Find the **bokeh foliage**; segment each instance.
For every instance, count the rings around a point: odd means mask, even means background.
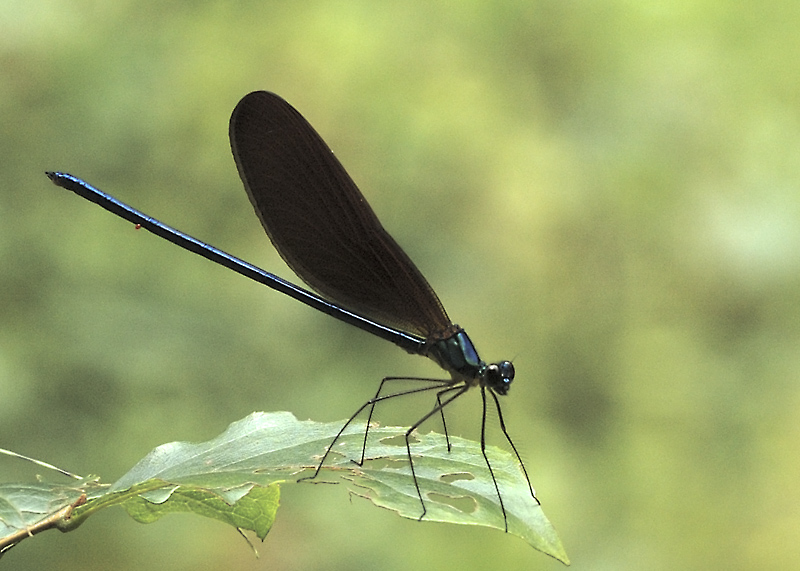
[[[0,445],[80,473],[100,473],[111,481],[155,445],[174,440],[203,441],[254,410],[284,410],[323,422],[344,418],[373,393],[382,374],[435,374],[435,367],[148,236],[48,183],[45,169],[70,171],[156,217],[287,277],[293,277],[270,248],[237,178],[227,141],[227,119],[239,97],[254,89],[272,89],[294,104],[327,139],[390,230],[434,285],[452,317],[466,327],[486,359],[514,358],[519,377],[505,403],[506,421],[576,569],[796,569],[800,564],[800,428],[800,128],[800,5],[790,0],[753,4],[524,1],[475,2],[118,2],[5,0],[0,15]],[[229,528],[177,515],[144,527],[109,512],[68,535],[48,534],[21,545],[5,558],[16,569],[263,569],[556,568],[560,565],[503,533],[404,521],[331,488],[290,486],[259,561]],[[452,429],[474,439],[479,411],[475,397],[452,412]],[[385,409],[381,420],[409,424],[426,401]],[[32,478],[32,468],[3,460],[3,480]]]

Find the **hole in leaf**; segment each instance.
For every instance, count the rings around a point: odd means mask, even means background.
[[[465,472],[456,473],[444,474],[440,476],[440,480],[445,483],[450,484],[457,481],[462,480],[473,480],[476,478],[471,473]]]
[[[364,466],[367,467],[371,470],[375,470],[382,471],[386,469],[397,469],[408,464],[406,460],[398,460],[381,457],[383,458],[368,459]]]
[[[405,435],[398,435],[396,436],[388,437],[380,440],[381,443],[387,445],[401,446],[405,447]],[[409,436],[409,441],[412,445],[420,441],[413,434]]]
[[[477,506],[475,499],[469,496],[460,496],[456,497],[435,493],[428,493],[427,496],[430,500],[447,505],[463,513],[472,513],[476,510]]]

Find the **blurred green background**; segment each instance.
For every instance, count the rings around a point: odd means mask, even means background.
[[[255,88],[276,91],[299,109],[332,146],[388,228],[427,276],[455,321],[466,327],[485,359],[513,358],[519,376],[504,404],[506,420],[544,506],[577,569],[798,569],[800,561],[800,3],[790,0],[754,4],[710,1],[646,3],[561,1],[220,2],[2,0],[0,15],[0,446],[113,482],[155,445],[176,440],[206,441],[254,410],[286,410],[321,422],[347,418],[387,374],[437,375],[437,367],[170,245],[49,183],[45,169],[69,171],[173,226],[294,280],[265,237],[238,179],[227,141],[228,116],[240,97]],[[256,558],[234,530],[216,522],[176,514],[150,526],[136,524],[119,509],[106,510],[69,535],[50,532],[24,542],[2,560],[12,569],[561,569],[520,540],[492,530],[407,521],[347,495],[343,487],[287,485],[276,525]],[[471,394],[448,416],[457,434],[477,438],[480,399]],[[42,469],[0,458],[2,480],[29,480]],[[380,420],[408,424],[419,415],[420,404],[385,407]]]

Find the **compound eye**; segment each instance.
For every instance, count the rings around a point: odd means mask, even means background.
[[[485,372],[485,384],[492,390],[501,395],[507,394],[514,377],[515,371],[512,363],[508,361],[504,361],[500,363],[488,365]]]
[[[515,374],[515,370],[513,364],[509,361],[504,361],[498,364],[499,373],[502,377],[510,382],[514,379]]]

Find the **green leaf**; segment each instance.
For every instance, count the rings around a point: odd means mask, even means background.
[[[75,508],[86,503],[88,497],[102,495],[107,486],[103,486],[93,479],[81,479],[71,486],[41,482],[29,484],[0,484],[0,556],[20,541],[46,529],[56,528],[66,531],[75,526],[69,522]]]
[[[41,483],[32,484],[0,484],[0,537],[5,537],[18,530],[33,526],[38,522],[55,512],[76,501],[84,492],[77,487],[67,487],[60,485]]]
[[[157,447],[110,487],[87,486],[22,489],[0,494],[0,518],[10,531],[32,525],[40,517],[69,505],[86,493],[86,502],[69,510],[56,527],[65,531],[75,528],[93,513],[111,505],[121,505],[137,522],[151,523],[169,513],[190,512],[219,520],[241,529],[250,530],[263,540],[272,526],[278,506],[279,484],[312,474],[321,457],[343,424],[299,421],[289,413],[255,413],[231,425],[219,437],[204,443],[174,442]],[[439,434],[416,435],[411,446],[417,479],[425,501],[425,520],[491,527],[504,530],[505,523],[497,494],[478,443],[451,436],[452,449],[448,452],[445,438]],[[410,519],[419,519],[423,509],[412,479],[404,440],[405,428],[372,426],[363,467],[351,461],[361,457],[364,425],[354,423],[340,436],[316,480],[342,482],[354,493]],[[504,503],[509,532],[522,538],[535,548],[568,564],[568,559],[555,531],[530,493],[526,481],[513,455],[496,447],[486,447]],[[38,516],[22,517],[24,506],[32,507],[38,496]]]
[[[279,503],[280,490],[277,484],[266,487],[248,486],[249,490],[245,495],[231,503],[225,498],[211,491],[189,486],[166,486],[163,488],[131,497],[122,504],[130,516],[140,523],[152,523],[168,513],[187,512],[219,520],[235,527],[254,531],[259,538],[263,540],[272,526]],[[168,492],[161,497],[153,492]]]

